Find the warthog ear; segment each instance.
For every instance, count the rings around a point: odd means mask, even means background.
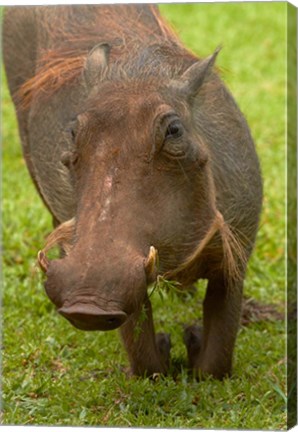
[[[87,87],[90,89],[96,85],[101,80],[102,76],[108,65],[108,59],[110,50],[110,46],[106,43],[102,43],[93,47],[89,53],[86,59],[85,67],[84,72],[84,76]]]
[[[186,70],[183,74],[180,81],[179,90],[183,92],[183,93],[188,99],[194,97],[198,92],[207,77],[210,75],[218,54],[222,47],[218,47],[212,55],[205,59],[199,61],[195,63]]]

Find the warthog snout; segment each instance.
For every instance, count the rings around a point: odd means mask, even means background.
[[[117,254],[115,250],[109,257],[102,254],[99,258],[97,254],[93,262],[86,256],[84,260],[77,250],[62,259],[49,261],[43,251],[39,253],[38,258],[41,268],[45,271],[47,278],[45,285],[46,293],[56,306],[58,312],[77,328],[83,330],[99,330],[104,331],[116,329],[122,325],[132,313],[138,310],[144,299],[148,282],[153,280],[157,273],[157,249],[151,247],[146,258],[140,254],[127,254],[123,253]]]
[[[58,312],[67,319],[77,328],[83,330],[99,330],[103,331],[112,330],[117,328],[121,326],[125,321],[127,317],[126,313],[122,311],[111,311],[107,312],[92,304],[77,303],[76,304],[58,309]]]

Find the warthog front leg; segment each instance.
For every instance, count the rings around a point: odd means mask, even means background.
[[[242,295],[242,282],[226,287],[222,277],[209,281],[206,294],[203,305],[203,330],[195,326],[191,326],[185,329],[184,340],[188,351],[189,365],[196,373],[198,377],[202,377],[206,374],[211,375],[220,380],[231,373],[233,352],[241,315]]]
[[[121,336],[129,358],[132,373],[136,375],[143,376],[145,375],[150,376],[156,373],[166,373],[169,366],[170,354],[170,349],[171,347],[169,335],[160,333],[155,336],[153,321],[151,303],[147,297],[142,309],[136,313],[134,313],[120,329]]]

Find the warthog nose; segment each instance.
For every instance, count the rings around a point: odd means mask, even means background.
[[[76,304],[58,309],[58,312],[73,324],[77,328],[81,330],[88,330],[86,331],[97,330],[106,331],[115,329],[121,326],[125,321],[127,317],[126,313],[122,311],[111,311],[107,312],[92,304],[77,303],[79,304]]]

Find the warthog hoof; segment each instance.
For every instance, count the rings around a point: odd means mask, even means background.
[[[201,349],[202,343],[202,327],[194,325],[192,325],[184,328],[184,335],[183,339],[186,346],[187,350],[189,365],[190,368],[194,368],[196,362]]]
[[[163,361],[168,369],[170,361],[170,357],[171,343],[170,334],[162,333],[157,333],[156,336],[156,344],[158,349],[161,356],[162,361]]]

